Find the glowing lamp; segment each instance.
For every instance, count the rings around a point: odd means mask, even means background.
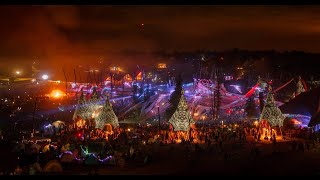
[[[48,76],[49,75],[46,74],[42,75],[42,79],[45,80],[49,79],[48,78]]]

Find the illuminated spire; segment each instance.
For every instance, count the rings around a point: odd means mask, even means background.
[[[81,88],[81,92],[80,97],[78,103],[79,104],[85,104],[86,100],[83,92],[83,88]]]
[[[94,87],[92,92],[91,99],[95,101],[99,99],[99,95],[98,94],[97,89],[98,88]]]
[[[104,105],[102,109],[102,111],[95,119],[96,124],[96,128],[102,129],[104,128],[106,124],[110,124],[115,128],[119,126],[118,119],[118,118],[115,114],[112,108],[112,106],[109,100],[109,96],[108,94]]]
[[[174,131],[187,131],[190,129],[190,125],[195,123],[188,109],[188,106],[184,96],[184,91],[182,88],[180,100],[178,105],[177,109],[171,118],[170,117],[169,123],[173,125]]]
[[[260,117],[260,121],[262,120],[266,120],[271,124],[269,125],[273,127],[276,126],[282,127],[283,125],[284,118],[285,118],[282,113],[280,109],[276,106],[274,98],[272,93],[272,89],[270,85],[269,88],[269,92],[267,96],[266,103],[263,109]]]
[[[81,93],[80,97],[78,101],[78,103],[73,116],[73,120],[78,120],[76,119],[80,118],[84,120],[87,120],[91,118],[92,113],[91,113],[85,98],[83,91],[83,89],[81,89]]]
[[[98,94],[96,86],[95,88],[94,86],[92,92],[91,97],[87,103],[88,104],[88,108],[91,113],[90,117],[92,118],[96,118],[95,116],[96,112],[99,108],[100,99]]]

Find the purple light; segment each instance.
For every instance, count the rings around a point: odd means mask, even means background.
[[[239,93],[242,93],[241,88],[239,85],[230,85],[230,86],[235,88]]]

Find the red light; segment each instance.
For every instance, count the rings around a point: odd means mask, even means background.
[[[81,137],[81,133],[80,134],[79,132],[78,137]]]

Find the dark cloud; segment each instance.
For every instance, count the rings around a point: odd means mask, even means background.
[[[319,52],[320,48],[318,44],[320,37],[320,6],[245,6],[240,6],[4,6],[0,7],[0,34],[1,42],[0,47],[1,59],[16,59],[9,62],[31,61],[35,58],[46,62],[45,64],[56,68],[71,67],[75,64],[89,64],[103,56],[107,61],[124,62],[142,61],[152,57],[148,52],[160,50],[191,50],[204,49],[221,50],[233,48],[252,49],[301,50]],[[141,51],[147,54],[139,56],[128,56],[124,51]]]

